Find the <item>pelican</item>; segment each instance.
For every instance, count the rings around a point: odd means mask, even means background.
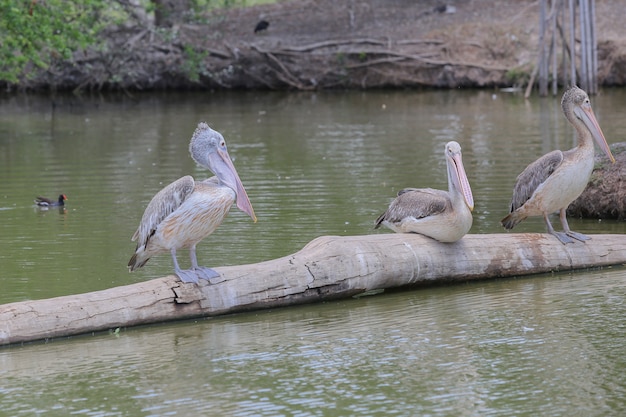
[[[399,191],[397,196],[392,202],[386,212],[379,216],[374,227],[378,228],[381,224],[398,233],[417,233],[428,236],[441,242],[455,242],[462,238],[470,229],[472,225],[472,212],[474,205],[472,192],[463,166],[460,145],[454,141],[445,144],[445,156],[447,165],[448,183],[448,191],[425,188],[421,189],[407,188]]]
[[[572,238],[581,241],[590,240],[588,236],[570,230],[566,217],[566,209],[584,190],[590,178],[594,165],[594,140],[611,161],[615,161],[594,114],[587,94],[575,85],[564,93],[561,104],[565,116],[576,130],[578,144],[575,148],[565,151],[555,150],[543,156],[529,165],[517,178],[510,206],[510,213],[500,222],[508,231],[529,216],[543,216],[549,233],[555,236],[564,244],[573,243]],[[556,232],[551,224],[548,215],[558,210],[564,232]]]
[[[257,218],[241,181],[227,151],[225,140],[220,133],[212,129],[206,123],[200,122],[192,137],[189,148],[191,156],[199,165],[212,171],[216,176],[202,181],[196,181],[189,175],[176,180],[157,193],[149,203],[143,215],[139,226],[131,240],[137,242],[136,250],[128,264],[130,272],[145,265],[149,258],[160,253],[171,252],[176,275],[184,282],[198,282],[198,278],[209,280],[220,275],[211,268],[198,266],[196,255],[196,245],[203,239],[215,231],[225,218],[235,200],[238,208],[249,215],[256,222]],[[177,249],[189,248],[192,269],[182,270],[179,266],[176,255]]]

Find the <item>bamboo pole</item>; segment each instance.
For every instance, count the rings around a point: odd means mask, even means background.
[[[547,95],[548,69],[548,59],[546,55],[546,22],[547,18],[546,15],[547,3],[546,5],[547,0],[540,0],[540,18],[539,51],[539,77],[538,81],[539,87],[539,94],[542,98]]]
[[[585,21],[584,19],[585,29],[586,58],[587,76],[586,86],[587,85],[586,91],[589,91],[589,94],[595,94],[593,87],[593,81],[594,77],[593,70],[593,39],[592,35],[591,8],[589,0],[585,0],[581,5],[582,9],[584,6],[584,11]]]
[[[298,252],[288,256],[255,264],[214,268],[222,275],[217,281],[185,284],[172,275],[143,282],[89,293],[0,305],[0,345],[12,344],[95,332],[124,327],[207,316],[214,316],[257,309],[278,307],[354,296],[376,290],[437,283],[455,282],[589,268],[626,263],[626,235],[593,235],[590,241],[564,245],[549,234],[489,234],[467,235],[456,243],[446,244],[415,234],[389,234],[341,237],[326,236],[315,239]]]
[[[581,71],[580,69],[581,77],[581,88],[586,91],[590,90],[588,82],[589,81],[588,64],[588,39],[587,30],[588,28],[587,23],[586,4],[586,0],[580,0],[579,7],[580,30],[581,44]]]
[[[558,13],[560,6],[560,0],[553,0],[551,15],[551,21],[552,43],[551,47],[552,67],[552,93],[554,97],[558,94],[557,81],[558,80],[557,73],[558,68],[557,61],[557,21]]]
[[[552,75],[552,93],[556,96],[558,88],[557,39],[557,28],[559,29],[563,52],[561,65],[563,70],[562,81],[564,85],[568,85],[568,77],[570,85],[578,85],[590,95],[597,94],[598,86],[597,74],[598,70],[597,54],[598,54],[595,24],[595,0],[578,0],[579,9],[577,14],[576,8],[577,4],[576,0],[552,0],[550,12],[547,16],[548,0],[540,0],[539,4],[540,8],[539,12],[540,18],[538,56],[537,66],[532,74],[524,96],[528,97],[537,74],[540,96],[546,96],[548,92],[548,76]],[[559,21],[559,17],[567,6],[569,10],[569,39],[566,40]],[[576,21],[577,15],[579,20],[580,44],[580,56],[579,61],[580,69],[577,74],[576,61]],[[565,52],[567,43],[569,46],[569,78],[567,73]],[[551,38],[548,51],[547,36],[551,31]]]
[[[576,66],[576,55],[575,32],[575,0],[569,0],[569,7],[570,39],[570,62],[571,86],[577,85]]]
[[[597,78],[598,68],[598,56],[597,40],[595,26],[595,0],[590,0],[590,31],[591,53],[591,66],[592,70],[591,89],[593,95],[597,94],[598,90],[598,82]]]

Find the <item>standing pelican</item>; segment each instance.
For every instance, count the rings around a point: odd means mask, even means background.
[[[175,273],[184,282],[198,282],[198,277],[209,280],[220,275],[212,269],[198,266],[196,255],[196,244],[212,233],[221,224],[235,200],[239,209],[246,213],[256,222],[256,217],[243,185],[229,156],[223,136],[203,122],[198,125],[191,139],[189,148],[191,156],[198,164],[212,171],[216,176],[202,181],[196,181],[190,176],[185,176],[170,184],[157,193],[148,205],[142,217],[140,225],[132,237],[132,241],[137,241],[137,249],[128,264],[129,272],[142,267],[151,256],[170,251],[173,260]],[[182,270],[177,262],[176,251],[181,248],[189,248],[191,261],[191,270]]]
[[[517,178],[510,206],[510,214],[500,221],[508,231],[529,216],[543,216],[549,233],[557,237],[563,244],[572,243],[572,238],[582,241],[591,239],[587,236],[570,230],[566,217],[566,207],[583,192],[590,178],[594,165],[594,140],[611,161],[616,162],[596,119],[587,94],[577,87],[572,87],[564,93],[561,104],[565,116],[576,130],[578,141],[577,147],[566,151],[555,150],[543,156],[529,165]],[[548,216],[558,210],[564,232],[555,232]]]
[[[460,239],[470,230],[472,223],[472,212],[474,205],[473,197],[467,177],[463,166],[460,145],[453,140],[445,145],[445,156],[447,165],[448,185],[448,192],[429,188],[419,189],[409,188],[399,191],[397,196],[392,202],[386,212],[379,216],[376,222],[375,229],[382,224],[396,232],[410,232],[422,234],[442,242],[454,242]]]

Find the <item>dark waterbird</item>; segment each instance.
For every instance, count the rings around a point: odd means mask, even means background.
[[[34,201],[38,206],[43,207],[49,207],[64,206],[64,204],[65,200],[69,200],[65,194],[60,194],[58,197],[57,201],[44,197],[38,195]]]
[[[254,31],[254,33],[257,33],[261,31],[266,30],[269,26],[269,22],[265,20],[260,20],[256,25]]]

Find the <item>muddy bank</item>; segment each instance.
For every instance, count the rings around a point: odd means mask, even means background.
[[[588,185],[580,197],[568,207],[567,212],[568,216],[588,218],[626,220],[626,184],[622,181],[626,176],[626,142],[611,144],[611,150],[616,160],[613,165],[604,155],[597,154],[595,160],[595,167]]]
[[[300,0],[211,13],[193,22],[182,22],[167,28],[157,28],[148,20],[124,27],[111,28],[105,33],[106,47],[77,53],[71,62],[58,62],[32,79],[22,81],[17,88],[36,90],[44,89],[120,90],[183,89],[283,89],[306,90],[338,88],[409,88],[508,87],[526,85],[536,63],[538,39],[538,1],[449,0],[444,7],[440,1],[374,0],[359,2],[335,2],[331,0]],[[604,86],[626,84],[626,36],[615,31],[623,26],[619,20],[621,7],[618,0],[607,0],[597,4],[600,82]],[[265,30],[255,32],[254,28],[261,19],[270,23]]]

